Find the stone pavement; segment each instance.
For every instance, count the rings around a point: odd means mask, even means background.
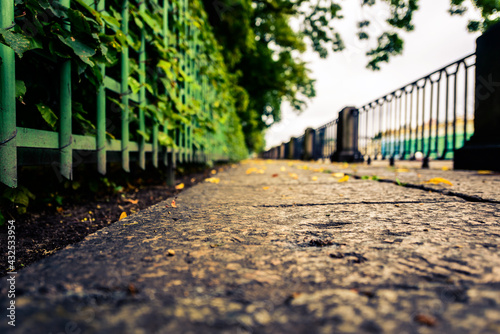
[[[394,168],[354,165],[256,160],[242,163],[216,175],[212,180],[183,191],[172,208],[172,198],[88,236],[85,240],[19,272],[17,276],[16,328],[10,328],[4,315],[0,323],[0,333],[410,333],[500,333],[500,174],[462,172],[439,169],[415,170],[410,166]],[[0,304],[5,313],[7,286],[3,278],[0,287]],[[422,183],[437,177],[454,185]]]

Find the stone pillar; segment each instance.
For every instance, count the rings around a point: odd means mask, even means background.
[[[314,158],[314,140],[315,130],[311,128],[307,128],[305,131],[304,136],[304,146],[303,155],[301,158],[304,160],[310,160]]]
[[[362,162],[363,158],[358,149],[358,119],[359,113],[357,109],[353,107],[347,107],[340,111],[337,126],[337,141],[336,150],[331,157],[331,161],[344,162]]]
[[[456,151],[454,155],[454,169],[483,170],[491,170],[500,171],[500,23],[497,23],[476,40],[476,72],[475,97],[474,134],[464,147]]]
[[[295,137],[292,137],[288,143],[287,142],[288,149],[287,156],[284,158],[289,159],[294,159],[294,151]]]

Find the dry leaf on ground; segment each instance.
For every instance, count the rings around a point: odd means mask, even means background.
[[[127,216],[126,212],[122,212],[119,218],[119,220],[121,220],[127,217]]]
[[[185,187],[184,183],[181,183],[177,185],[176,184],[175,189],[180,190],[184,188]]]
[[[432,178],[424,183],[431,184],[438,184],[443,183],[452,186],[454,185],[448,180],[440,177],[435,177],[437,178]]]
[[[345,175],[345,176],[338,180],[337,182],[345,182],[349,180],[349,175]]]

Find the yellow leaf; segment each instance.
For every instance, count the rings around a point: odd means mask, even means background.
[[[246,171],[246,173],[247,175],[252,173],[257,172],[257,168],[253,167],[252,168],[248,168]]]
[[[444,171],[448,171],[450,168],[446,166],[442,166],[444,167],[440,168]]]
[[[211,174],[214,175],[218,172],[215,170],[211,170]]]
[[[266,190],[267,190],[271,187],[268,186],[266,186],[261,189]]]
[[[132,204],[138,204],[138,201],[140,200],[136,199],[137,200],[129,199],[124,199],[124,201],[130,202]]]
[[[280,169],[280,171],[284,172],[285,170],[286,172],[286,169],[283,165]]]
[[[345,176],[345,174],[343,173],[333,173],[331,174],[334,178],[335,177],[341,178]]]
[[[185,187],[184,183],[181,183],[177,185],[176,184],[175,189],[180,190],[184,188]]]
[[[494,172],[489,170],[480,170],[476,173],[483,175],[494,174]]]
[[[345,176],[338,180],[338,182],[345,182],[349,180],[349,175],[345,175]]]
[[[212,183],[217,184],[221,181],[220,180],[219,178],[212,178],[214,177],[205,179],[205,182],[208,182]]]
[[[425,182],[425,183],[430,184],[438,184],[442,183],[452,186],[454,185],[449,181],[443,178],[437,177],[435,178],[433,178]]]
[[[312,179],[312,181],[317,181],[318,179],[318,177],[317,176],[313,176]]]
[[[400,168],[396,169],[396,172],[402,173],[407,172],[409,172],[409,169],[405,168]]]
[[[298,179],[298,175],[295,173],[289,173],[289,176],[294,179]]]
[[[119,220],[121,220],[127,217],[127,216],[126,212],[122,212],[119,218]]]

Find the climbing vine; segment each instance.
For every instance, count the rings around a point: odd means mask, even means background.
[[[73,93],[73,133],[89,135],[95,134],[96,105],[96,93],[104,78],[102,69],[106,68],[104,74],[120,82],[120,54],[125,46],[130,50],[128,94],[137,94],[143,85],[147,91],[147,102],[144,106],[130,102],[130,123],[132,140],[144,137],[148,140],[152,136],[151,124],[168,125],[165,132],[162,127],[159,136],[160,145],[176,146],[175,134],[187,125],[193,127],[194,144],[199,148],[209,146],[208,138],[215,138],[214,134],[223,132],[217,145],[225,145],[224,152],[233,152],[234,159],[242,159],[246,154],[240,122],[235,112],[235,78],[227,71],[219,46],[214,38],[202,6],[199,1],[189,1],[189,8],[185,9],[182,1],[169,1],[168,33],[165,37],[163,30],[164,9],[155,1],[146,1],[145,10],[141,10],[139,1],[131,1],[128,8],[129,20],[129,32],[125,35],[122,30],[123,22],[121,10],[124,1],[107,0],[105,10],[99,11],[82,0],[71,1],[71,9],[60,5],[58,1],[44,0],[15,0],[15,20],[10,27],[0,27],[0,42],[14,50],[16,55],[16,89],[18,126],[56,131],[58,127],[58,80],[57,73],[59,64],[67,60],[71,61]],[[111,138],[119,136],[120,112],[123,107],[119,94],[109,93],[107,104],[107,135]],[[141,46],[141,29],[145,30],[146,73],[142,73],[138,57]],[[148,117],[148,125],[145,131],[141,131],[138,126],[139,118],[138,113],[141,108]],[[196,59],[197,71],[190,71],[186,59]],[[186,89],[189,82],[191,92],[183,100],[181,92]],[[146,74],[146,83],[141,84],[138,79],[140,74]]]

